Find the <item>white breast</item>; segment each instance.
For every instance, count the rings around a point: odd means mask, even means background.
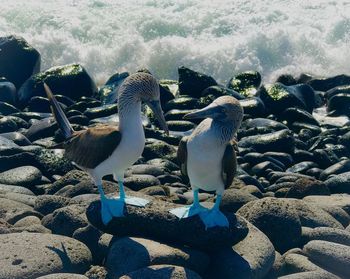
[[[200,132],[192,134],[187,143],[187,151],[188,155],[187,160],[187,170],[190,181],[193,188],[199,188],[208,191],[215,191],[222,192],[224,189],[224,184],[222,178],[222,160],[226,145],[221,144],[221,143],[215,132],[211,129],[209,125],[205,125],[206,129],[204,127],[200,127]]]

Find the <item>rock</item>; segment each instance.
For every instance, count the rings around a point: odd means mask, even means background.
[[[1,117],[0,120],[0,134],[3,133],[13,132],[17,131],[18,128],[16,123],[14,121],[7,117]]]
[[[327,103],[327,112],[329,112],[329,115],[334,116],[338,116],[343,115],[350,116],[350,107],[349,109],[350,101],[350,95],[345,93],[339,93],[330,98]]]
[[[17,98],[16,93],[16,88],[14,84],[10,82],[6,79],[2,77],[1,79],[0,77],[0,101],[11,105],[15,105],[16,103]]]
[[[51,113],[50,104],[48,100],[49,99],[40,96],[33,96],[29,101],[27,105],[26,109],[30,111],[34,112]],[[64,106],[61,107],[64,109]]]
[[[34,209],[44,215],[51,213],[57,209],[61,208],[69,204],[70,199],[69,198],[53,195],[42,195],[38,197],[37,198],[35,202]]]
[[[68,97],[74,100],[77,100],[83,96],[89,97],[97,93],[97,88],[94,82],[84,68],[78,64],[71,64],[67,65],[61,66],[51,68],[43,72],[31,76],[22,86],[19,90],[18,93],[19,104],[23,107],[27,104],[31,97],[36,96],[40,96],[45,97],[46,95],[42,83],[44,82],[48,84],[52,91]]]
[[[271,268],[275,259],[275,250],[272,244],[266,236],[254,226],[248,223],[249,232],[245,238],[231,248],[225,248],[211,255],[213,262],[210,267],[212,275],[211,278],[265,278],[265,276]]]
[[[248,119],[242,122],[241,129],[249,130],[251,129],[254,131],[259,130],[262,128],[268,128],[266,133],[288,129],[288,127],[280,122],[271,119],[265,118],[255,118],[251,119]]]
[[[38,73],[40,69],[41,58],[39,52],[27,43],[24,38],[18,36],[14,36],[0,37],[0,76],[4,76],[8,80],[11,82],[18,88],[32,75]]]
[[[55,193],[57,195],[64,196],[62,197],[72,198],[79,195],[88,194],[97,193],[96,188],[95,190],[96,186],[92,183],[91,179],[87,179],[80,181],[80,182],[73,186],[71,185],[65,187]]]
[[[266,115],[267,111],[265,105],[260,98],[246,98],[248,99],[241,100],[239,101],[243,109],[245,114],[251,115],[253,117],[262,117]]]
[[[275,249],[280,252],[284,252],[291,248],[298,246],[301,239],[301,224],[296,211],[292,204],[284,202],[280,199],[274,198],[263,198],[263,199],[250,202],[239,209],[237,213],[245,218],[265,234],[274,245]]]
[[[259,87],[261,83],[261,76],[259,72],[253,71],[248,71],[239,74],[229,80],[227,87],[236,91],[246,97],[255,97],[257,90]]]
[[[307,227],[303,227],[302,230],[302,240],[303,244],[305,244],[313,240],[320,240],[327,241],[344,245],[350,246],[350,232],[345,231],[345,230],[326,227],[318,227],[313,229]]]
[[[159,140],[153,140],[155,141],[147,142],[142,155],[147,160],[156,159],[154,158],[174,159],[176,158],[176,148],[173,146],[163,141]]]
[[[114,114],[118,113],[118,105],[116,104],[111,104],[109,105],[105,105],[100,107],[88,108],[84,111],[84,115],[90,119],[92,119],[109,116]]]
[[[273,151],[280,152],[293,153],[295,144],[293,134],[288,130],[282,130],[280,131],[274,132],[263,135],[250,136],[243,138],[239,141],[238,146],[244,148],[252,148],[258,152],[264,152]]]
[[[200,97],[203,90],[211,86],[217,85],[217,82],[211,77],[201,73],[197,72],[194,71],[188,68],[182,66],[178,68],[179,80],[179,89],[180,95],[189,95],[193,97]]]
[[[239,190],[235,189],[227,189],[224,193],[222,199],[222,201],[220,205],[220,209],[224,211],[231,212],[235,212],[241,207],[245,204],[251,201],[257,200],[257,198],[251,194],[245,193]]]
[[[124,181],[124,185],[129,188],[135,191],[136,191],[152,186],[159,185],[161,184],[159,180],[155,177],[152,175],[144,175],[138,174],[140,175],[134,175],[130,177],[125,178]]]
[[[334,194],[330,196],[309,196],[302,199],[308,203],[310,203],[315,204],[320,206],[325,205],[330,205],[342,208],[343,210],[349,214],[350,214],[350,195],[346,194]]]
[[[0,114],[6,116],[12,114],[17,113],[20,111],[12,105],[8,103],[4,102],[1,102],[0,100]],[[0,95],[1,93],[1,81],[0,83]],[[1,94],[0,97],[1,99]]]
[[[140,165],[135,165],[130,168],[130,172],[133,174],[137,174],[137,175],[141,174],[145,174],[155,176],[159,176],[164,174],[165,173],[163,169],[163,168],[160,167],[156,165],[142,164],[138,164]]]
[[[199,273],[203,273],[209,264],[209,256],[199,251],[194,250],[190,248],[183,248],[171,246],[151,240],[140,238],[134,238],[124,237],[114,241],[109,250],[106,262],[106,267],[111,274],[118,276],[155,264],[163,264],[181,266],[190,269]]]
[[[174,109],[181,110],[192,110],[198,108],[199,108],[199,101],[197,98],[193,98],[188,96],[182,96],[175,99],[171,100],[165,105],[164,109],[165,111],[169,111]]]
[[[147,195],[153,196],[157,195],[158,196],[168,196],[169,194],[168,190],[167,192],[165,186],[151,186],[140,190],[140,193]]]
[[[289,86],[284,85],[280,83],[274,83],[260,88],[259,93],[261,98],[265,105],[272,113],[279,114],[283,112],[288,108],[292,107],[296,107],[304,109],[309,112],[312,112],[315,104],[315,92],[309,85],[301,84]]]
[[[48,194],[53,194],[55,193],[62,188],[67,185],[75,185],[81,181],[83,180],[90,179],[89,175],[85,172],[77,170],[72,170],[66,173],[66,174],[56,181],[51,185],[50,189],[48,189]]]
[[[34,193],[30,190],[24,187],[11,185],[0,184],[0,193],[16,193],[28,195],[33,195],[34,197]]]
[[[346,85],[350,84],[350,76],[344,75],[339,75],[335,76],[327,78],[317,78],[311,79],[308,83],[314,90],[323,91],[327,91],[335,87]]]
[[[311,195],[330,195],[330,193],[329,189],[326,184],[322,182],[317,180],[313,180],[305,178],[301,178],[297,180],[296,180],[294,185],[289,189],[286,195],[286,198],[292,198],[301,199],[306,196]]]
[[[2,256],[0,260],[1,269],[0,270],[0,279],[19,278],[24,278],[33,279],[41,276],[59,272],[72,273],[83,273],[88,269],[91,263],[91,254],[88,248],[79,241],[66,237],[54,235],[37,233],[12,233],[0,235],[0,248],[2,252]]]
[[[203,90],[201,96],[200,100],[202,104],[208,105],[217,98],[221,96],[228,95],[235,97],[237,100],[241,100],[245,98],[245,97],[240,94],[236,91],[220,85],[214,85],[216,86],[211,86]]]
[[[13,185],[24,186],[28,187],[36,185],[38,183],[40,183],[42,175],[40,171],[36,168],[31,166],[22,166],[24,167],[20,167],[16,168],[0,173],[0,183]]]
[[[298,122],[307,123],[312,125],[319,126],[319,124],[317,120],[308,112],[302,109],[298,108],[288,108],[283,112],[281,116],[281,120],[286,120],[290,126],[293,122]]]
[[[41,220],[36,216],[28,216],[19,220],[12,226],[17,227],[29,226],[35,224],[40,224],[41,226]]]
[[[107,273],[107,270],[104,268],[106,267],[98,266],[91,266],[91,268],[84,274],[90,279],[106,279],[108,271]]]
[[[56,274],[52,274],[38,277],[37,279],[89,279],[89,278],[85,276],[80,274],[66,273],[54,273]]]
[[[167,125],[170,131],[178,131],[183,132],[188,131],[195,128],[195,124],[189,121],[179,120],[175,120],[173,121],[167,121]]]
[[[350,194],[350,172],[347,172],[343,173],[332,176],[329,178],[324,182],[325,184],[329,189],[332,194],[339,193],[345,193]]]
[[[26,146],[31,145],[31,142],[22,134],[18,132],[12,132],[8,133],[4,133],[0,134],[0,136],[4,137],[12,141],[20,146]]]
[[[102,231],[119,236],[136,236],[150,238],[162,241],[178,243],[202,250],[214,250],[226,246],[231,246],[244,238],[247,233],[247,228],[245,222],[239,217],[232,214],[226,214],[230,224],[230,228],[216,227],[206,230],[204,225],[198,216],[179,220],[175,215],[168,213],[170,209],[174,208],[174,204],[158,200],[153,200],[143,208],[136,207],[127,205],[125,209],[125,217],[121,218],[113,218],[106,226],[102,223],[100,211],[100,201],[93,201],[86,210],[86,214],[90,223]]]
[[[129,273],[119,278],[122,279],[156,279],[154,278],[161,279],[202,279],[199,275],[193,271],[183,267],[167,265],[155,265],[151,266]]]
[[[320,178],[321,180],[325,180],[331,176],[331,175],[344,173],[350,171],[350,161],[349,159],[345,159],[331,166],[326,169],[320,174]]]
[[[36,199],[36,197],[32,195],[30,195],[15,193],[8,192],[6,193],[0,193],[0,197],[6,198],[15,201],[17,201],[30,206],[33,207]]]
[[[326,272],[321,268],[313,263],[304,255],[296,253],[289,253],[288,251],[284,257],[285,263],[284,270],[285,268],[285,273],[289,274],[294,273],[304,272],[313,271]]]
[[[350,247],[343,245],[326,241],[317,240],[313,240],[304,246],[303,250],[310,259],[314,262],[335,274],[347,278],[350,276]]]
[[[279,279],[338,279],[340,278],[328,272],[320,271],[309,271],[307,272],[302,272],[288,275],[280,277],[277,278]]]
[[[51,214],[45,216],[45,217],[42,221],[43,225],[49,229],[55,234],[63,235],[68,236],[72,236],[75,231],[80,228],[84,227],[88,225],[86,218],[83,214],[85,207],[71,205],[56,210]]]

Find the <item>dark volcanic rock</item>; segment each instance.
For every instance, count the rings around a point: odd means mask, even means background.
[[[314,90],[323,91],[327,91],[335,87],[341,86],[344,85],[349,85],[350,83],[350,76],[344,75],[337,75],[337,76],[326,78],[316,78],[309,81],[308,83]]]
[[[326,184],[322,182],[317,180],[313,180],[305,178],[301,178],[297,180],[296,180],[292,187],[289,189],[286,195],[287,198],[294,198],[301,199],[306,196],[311,195],[330,195],[330,193],[329,189],[326,185]]]
[[[134,175],[130,177],[125,178],[124,183],[125,186],[133,190],[137,191],[151,186],[159,185],[161,184],[159,180],[155,177],[152,175],[141,174],[137,175]]]
[[[245,193],[239,190],[235,189],[227,189],[224,193],[221,204],[220,205],[221,210],[229,212],[235,212],[241,207],[245,204],[251,201],[253,201],[257,199],[256,197],[248,193]]]
[[[238,101],[240,102],[240,103],[243,108],[245,114],[248,114],[254,117],[262,117],[266,115],[267,111],[265,105],[260,98],[248,98],[246,99]]]
[[[13,233],[0,235],[0,247],[2,255],[0,262],[1,267],[0,274],[0,279],[19,278],[23,278],[34,279],[44,275],[60,272],[82,273],[86,271],[92,262],[90,250],[84,244],[74,239],[66,237],[48,234],[34,233]]]
[[[330,113],[328,114],[334,116],[345,115],[350,116],[350,94],[343,93],[339,93],[330,98],[327,103],[327,111]]]
[[[182,66],[178,68],[179,80],[179,91],[181,95],[189,95],[197,98],[201,96],[202,91],[208,87],[215,85],[217,85],[217,82],[211,77],[201,73],[197,72],[194,71],[188,68]]]
[[[325,184],[329,189],[332,194],[339,193],[346,193],[350,194],[350,172],[345,172],[331,177],[329,178],[324,182]]]
[[[292,134],[288,129],[279,131],[262,135],[258,135],[245,137],[240,140],[238,144],[240,147],[247,148],[252,148],[257,151],[260,152],[274,151],[279,152],[294,153],[295,142],[294,138]]]
[[[226,215],[230,224],[230,228],[216,227],[206,230],[204,225],[198,216],[193,217],[180,220],[169,212],[170,209],[174,208],[174,204],[158,201],[151,201],[145,208],[141,208],[127,205],[125,211],[125,217],[119,218],[113,218],[107,226],[103,225],[100,212],[101,208],[100,201],[93,201],[87,209],[86,214],[90,223],[94,226],[105,232],[120,236],[134,236],[145,237],[167,242],[174,242],[187,245],[202,250],[214,250],[219,249],[224,246],[231,246],[238,242],[245,237],[248,231],[246,224],[239,216],[236,216],[232,213]]]
[[[284,252],[291,248],[298,246],[301,239],[301,224],[297,213],[292,205],[283,201],[283,200],[275,198],[264,198],[264,199],[253,201],[240,208],[237,213],[238,214],[244,217],[269,237],[277,251]]]
[[[181,97],[171,100],[165,105],[164,110],[167,111],[174,109],[185,110],[187,110],[199,108],[199,101],[197,98],[193,98],[189,96],[179,96]]]
[[[320,175],[320,179],[323,180],[327,179],[328,178],[332,175],[334,175],[344,173],[350,171],[350,161],[349,159],[345,159],[329,167],[323,171]]]
[[[4,117],[0,118],[0,133],[14,132],[15,131],[18,129],[16,122],[7,117]]]
[[[206,269],[210,261],[208,256],[202,252],[190,248],[176,247],[160,243],[149,239],[124,237],[117,239],[112,243],[107,256],[106,265],[107,270],[113,275],[118,276],[155,264],[167,264],[185,267],[202,274]]]
[[[40,71],[40,65],[41,61],[39,52],[27,43],[22,37],[14,36],[9,36],[5,37],[0,37],[0,76],[4,76],[18,88],[32,75]]]
[[[70,201],[69,198],[53,195],[42,195],[38,197],[37,198],[35,202],[34,209],[44,215],[51,213],[57,209],[65,206],[68,205],[69,201]]]
[[[1,78],[0,76],[0,101],[3,102],[13,105],[16,105],[17,97],[16,93],[16,89],[15,85],[4,78]]]
[[[12,105],[8,103],[4,102],[0,102],[0,114],[4,115],[4,116],[12,114],[17,113],[20,111]],[[1,97],[1,81],[0,83],[0,99]]]
[[[51,68],[44,72],[39,73],[33,76],[25,82],[18,92],[19,102],[21,106],[25,106],[32,96],[46,96],[42,83],[44,82],[49,85],[54,94],[60,94],[76,100],[83,96],[92,96],[97,92],[97,88],[94,82],[84,68],[78,64],[70,64],[68,65],[55,67]]]
[[[227,87],[234,90],[247,97],[254,97],[261,83],[261,76],[259,72],[253,71],[248,71],[239,74],[229,80]]]

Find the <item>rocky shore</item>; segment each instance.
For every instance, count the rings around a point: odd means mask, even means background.
[[[125,183],[128,192],[152,201],[143,209],[127,205],[125,218],[115,218],[106,226],[101,222],[98,190],[87,175],[65,159],[63,151],[57,145],[63,138],[51,114],[42,84],[46,82],[57,95],[58,100],[76,131],[100,123],[118,123],[117,90],[127,73],[116,73],[103,85],[98,87],[81,64],[59,66],[44,71],[40,70],[40,54],[21,37],[0,37],[0,279],[63,278],[125,278],[189,278],[242,278],[267,279],[350,278],[350,75],[321,78],[306,74],[294,77],[287,74],[279,77],[273,84],[263,84],[259,72],[244,72],[232,77],[226,85],[218,84],[211,76],[183,67],[178,68],[179,80],[160,80],[161,100],[166,119],[171,132],[169,136],[162,133],[150,110],[144,108],[144,124],[146,144],[142,157],[127,171]],[[230,228],[213,228],[206,231],[198,217],[180,220],[169,213],[168,209],[193,202],[188,179],[181,174],[176,157],[177,146],[182,136],[188,134],[199,123],[182,120],[183,115],[205,106],[221,95],[231,95],[239,100],[244,109],[244,121],[237,135],[237,154],[238,166],[236,178],[223,197],[221,208],[230,221]],[[110,177],[105,177],[103,185],[106,194],[114,194],[118,184]],[[198,195],[203,205],[213,206],[213,194],[202,192]]]

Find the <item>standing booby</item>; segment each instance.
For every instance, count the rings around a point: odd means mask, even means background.
[[[224,190],[230,186],[233,180],[236,170],[237,165],[235,152],[233,147],[234,137],[241,124],[243,117],[243,110],[239,102],[234,97],[228,96],[222,96],[213,101],[210,105],[198,111],[184,115],[184,119],[205,118],[196,128],[190,136],[183,138],[180,142],[177,155],[179,161],[181,165],[181,170],[183,174],[188,175],[193,192],[194,197],[194,201],[191,206],[176,208],[169,211],[181,219],[199,214],[201,219],[207,228],[218,226],[229,226],[228,220],[222,212],[220,212],[219,207]],[[198,190],[200,189],[207,191],[215,191],[217,195],[215,204],[212,209],[208,210],[200,205],[198,197]]]
[[[114,217],[122,217],[125,203],[141,207],[145,206],[148,202],[147,200],[135,197],[126,197],[123,184],[125,170],[137,161],[143,151],[145,143],[145,137],[141,119],[141,102],[145,102],[153,111],[159,122],[163,130],[168,134],[168,130],[160,103],[160,96],[159,85],[156,80],[152,75],[145,73],[136,73],[125,79],[119,90],[118,99],[119,126],[99,125],[87,129],[82,131],[74,131],[68,120],[48,86],[44,82],[44,87],[51,105],[52,112],[56,120],[66,139],[63,145],[65,150],[65,156],[72,161],[80,168],[86,171],[92,178],[99,191],[101,198],[101,215],[103,223],[106,224]],[[102,178],[111,173],[119,185],[119,197],[115,198],[110,198],[105,195],[102,186]]]

